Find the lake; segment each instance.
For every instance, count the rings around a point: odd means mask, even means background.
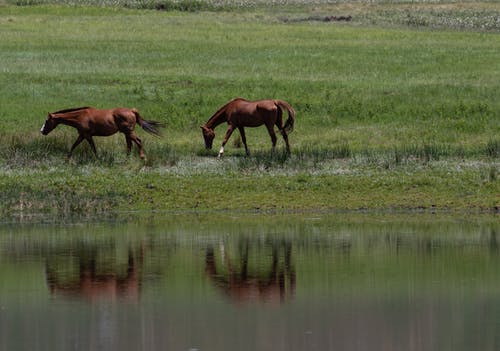
[[[298,215],[228,214],[192,214],[183,215],[151,214],[100,222],[68,221],[60,223],[0,223],[0,350],[372,350],[500,350],[500,223],[497,216],[461,218],[427,214],[383,215],[303,214]]]

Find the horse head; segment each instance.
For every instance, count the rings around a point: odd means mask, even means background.
[[[209,128],[205,126],[201,126],[202,131],[205,143],[206,150],[207,149],[212,149],[213,141],[215,137],[215,133],[214,130]]]
[[[40,131],[43,135],[46,135],[52,131],[57,125],[57,123],[53,115],[54,114],[48,113],[47,119],[46,120]]]

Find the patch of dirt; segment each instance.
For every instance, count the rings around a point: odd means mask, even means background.
[[[323,16],[313,15],[315,16],[310,16],[302,18],[283,18],[282,20],[285,22],[309,22],[313,21],[324,22],[348,22],[352,21],[353,17],[350,15],[340,15],[342,16],[330,15]]]

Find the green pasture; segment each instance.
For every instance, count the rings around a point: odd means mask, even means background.
[[[270,5],[247,1],[238,6],[222,2],[149,2],[97,1],[79,7],[69,1],[9,1],[0,1],[0,212],[4,215],[24,213],[89,214],[130,210],[339,210],[436,209],[456,211],[498,211],[500,200],[499,163],[500,141],[500,2],[471,3],[383,2],[358,2]],[[45,137],[38,132],[48,112],[77,106],[111,107],[136,107],[144,117],[166,123],[163,137],[157,139],[139,130],[148,160],[144,164],[135,153],[127,160],[123,135],[96,139],[99,156],[96,160],[87,145],[79,146],[70,162],[65,157],[76,136],[76,131],[63,125]],[[270,140],[264,128],[248,130],[247,137],[252,156],[246,157],[235,132],[222,161],[214,159],[226,128],[220,125],[212,152],[204,150],[200,127],[220,106],[237,96],[253,99],[276,98],[288,101],[297,111],[295,130],[290,137],[292,155],[284,155],[282,139],[278,139],[278,153],[270,154]],[[326,21],[332,16],[351,16],[351,21]]]

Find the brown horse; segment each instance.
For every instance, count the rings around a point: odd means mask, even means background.
[[[274,128],[275,124],[280,131],[286,144],[287,153],[290,153],[290,148],[288,140],[288,135],[293,129],[295,118],[295,111],[287,102],[280,100],[269,100],[251,101],[241,98],[237,98],[232,100],[219,109],[201,128],[203,133],[206,148],[211,150],[215,134],[214,129],[219,125],[225,122],[229,125],[220,150],[218,156],[221,157],[224,152],[224,147],[233,132],[236,128],[239,130],[247,155],[249,155],[249,150],[247,146],[244,127],[257,127],[262,125],[266,126],[272,141],[272,149],[274,152],[277,140]],[[288,110],[288,119],[283,126],[282,109]]]
[[[97,154],[96,148],[92,136],[110,136],[118,132],[125,134],[127,145],[127,154],[130,154],[133,141],[138,147],[141,159],[145,158],[142,146],[142,140],[134,133],[135,123],[139,124],[145,131],[155,135],[160,135],[159,128],[164,125],[155,121],[148,121],[142,118],[137,109],[119,108],[105,110],[101,110],[90,107],[80,107],[56,111],[58,112],[49,113],[46,121],[40,130],[43,135],[47,135],[60,124],[72,126],[78,130],[79,136],[71,148],[68,157],[71,157],[73,151],[83,140],[87,140],[96,156]]]

